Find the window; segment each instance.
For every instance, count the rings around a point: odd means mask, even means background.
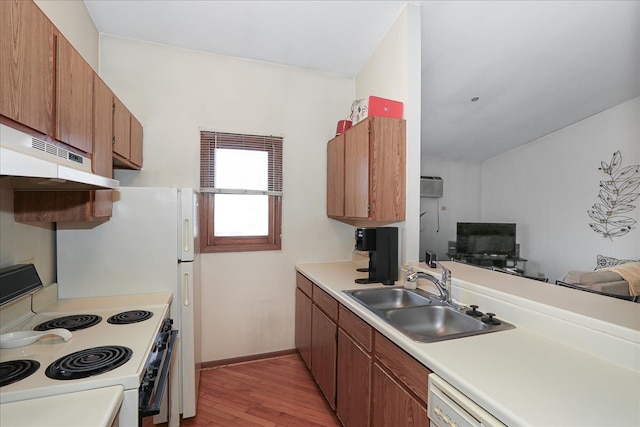
[[[201,164],[200,168],[201,190],[203,195],[202,208],[202,252],[214,252],[277,250],[281,249],[282,152],[282,137],[248,135],[206,131],[201,131]]]

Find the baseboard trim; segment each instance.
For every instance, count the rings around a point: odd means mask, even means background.
[[[209,369],[218,367],[238,364],[252,362],[260,360],[285,356],[297,354],[297,349],[288,349],[279,351],[259,354],[244,356],[213,361],[203,362],[202,365],[202,369]]]

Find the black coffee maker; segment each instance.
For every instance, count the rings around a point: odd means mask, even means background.
[[[380,227],[376,228],[357,228],[355,231],[355,251],[369,251],[369,267],[365,269],[358,269],[358,271],[364,272],[368,272],[368,278],[356,279],[355,282],[361,284],[375,283],[379,282],[385,285],[393,285],[398,278],[398,229],[394,227]]]

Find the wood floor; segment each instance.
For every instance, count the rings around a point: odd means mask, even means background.
[[[324,426],[339,427],[340,424],[325,400],[298,354],[203,370],[201,374],[199,398],[196,417],[181,420],[181,426],[202,427],[206,426],[287,427],[309,427]],[[143,426],[153,426],[151,419],[146,418]]]

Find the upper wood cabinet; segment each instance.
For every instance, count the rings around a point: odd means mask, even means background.
[[[93,140],[94,144],[93,151],[93,164],[94,173],[111,178],[113,174],[112,147],[113,135],[113,101],[114,95],[107,85],[96,75],[94,75],[94,86],[93,109],[94,113]],[[93,219],[103,219],[112,215],[112,190],[95,190],[90,202],[92,206],[90,210]]]
[[[113,202],[112,197],[112,190],[91,190],[89,191],[70,191],[60,192],[54,191],[26,192],[22,191],[14,193],[14,219],[19,222],[87,222],[108,220],[112,215]],[[107,85],[95,73],[91,75],[93,91],[92,103],[87,110],[93,111],[91,127],[92,141],[92,167],[94,173],[111,178],[113,174],[112,159],[113,119],[113,109],[114,95]]]
[[[330,217],[344,217],[344,206],[345,202],[344,197],[344,176],[345,172],[344,163],[344,134],[340,134],[328,142],[327,147],[327,215]]]
[[[111,178],[113,174],[112,159],[113,145],[112,147],[113,135],[113,107],[114,97],[113,93],[100,77],[94,74],[94,85],[93,108],[94,113],[93,132],[93,165],[94,173]]]
[[[1,0],[0,5],[0,110],[3,122],[15,127],[26,127],[41,134],[43,138],[55,140],[92,157],[92,162],[105,162],[101,156],[95,156],[94,149],[106,150],[101,134],[104,129],[94,129],[96,112],[94,98],[102,88],[94,89],[96,79],[105,85],[89,65],[32,0]],[[111,93],[108,118],[111,128],[108,143],[110,169],[114,166],[122,168],[138,169],[142,168],[142,126],[121,101]],[[112,172],[104,170],[106,163],[93,167],[101,176]]]
[[[139,121],[135,118],[118,98],[114,95],[113,118],[114,127],[113,148],[113,158],[114,168],[140,169],[142,166],[142,126]]]
[[[141,123],[132,115],[130,117],[130,161],[135,165],[141,168],[143,161],[143,127]]]
[[[140,169],[142,165],[142,125],[117,98],[70,43],[48,19],[32,0],[0,0],[0,113],[2,122],[18,128],[25,127],[40,133],[44,139],[56,140],[91,157],[93,173],[112,178],[114,163],[121,167]],[[14,195],[14,219],[20,222],[99,221],[107,220],[112,214],[112,190],[44,191],[38,192],[16,191]],[[124,154],[116,160],[113,150],[115,141]]]
[[[57,34],[56,65],[56,114],[55,139],[89,154],[93,153],[93,143],[94,123],[93,119],[94,71],[82,57],[63,36]]]
[[[354,225],[381,224],[403,221],[405,217],[406,183],[406,124],[404,120],[381,117],[369,117],[329,142],[327,150],[327,215],[334,219]]]
[[[129,159],[130,155],[130,112],[118,98],[114,96],[113,105],[113,154],[118,155],[125,159]]]
[[[53,121],[54,71],[54,27],[33,1],[3,0],[0,5],[0,114],[44,134],[51,134]]]

